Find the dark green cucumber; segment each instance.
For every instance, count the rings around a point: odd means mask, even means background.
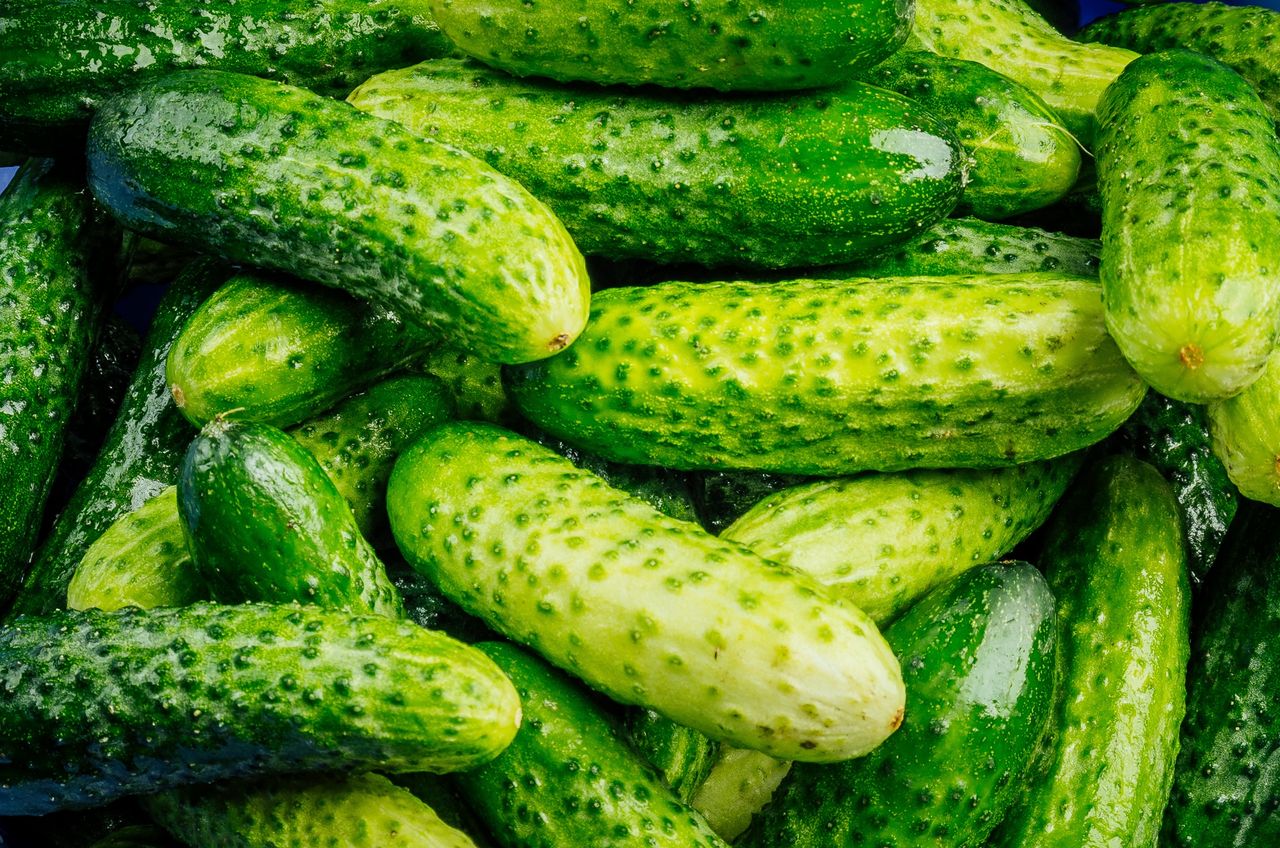
[[[490,425],[451,423],[432,430],[398,460],[387,491],[393,535],[407,560],[460,606],[505,635],[525,643],[619,702],[647,707],[714,738],[793,759],[832,761],[865,753],[893,732],[901,719],[902,692],[898,665],[873,623],[861,611],[839,604],[808,576],[710,536],[695,525],[671,519],[538,444]]]
[[[1267,505],[1245,504],[1231,529],[1205,595],[1208,603],[1198,612],[1187,683],[1188,700],[1172,790],[1164,819],[1164,843],[1174,848],[1250,848],[1280,843],[1280,760],[1280,712],[1276,708],[1280,682],[1276,660],[1280,631],[1280,581],[1275,580],[1280,563],[1280,514]]]
[[[1146,53],[1182,47],[1213,57],[1235,70],[1253,85],[1275,118],[1280,119],[1280,65],[1273,46],[1280,35],[1280,11],[1255,5],[1227,5],[1217,2],[1204,3],[1171,2],[1118,12],[1093,22],[1078,35],[1081,41],[1098,42]]]
[[[710,88],[726,91],[765,91],[823,87],[848,77],[851,71],[876,64],[903,44],[911,27],[910,5],[892,0],[759,0],[747,6],[732,0],[710,0],[693,7],[657,0],[569,0],[546,5],[515,0],[494,0],[481,4],[456,0],[432,0],[432,10],[442,30],[462,51],[508,73],[605,84],[654,84],[676,88]]]
[[[348,97],[359,108],[400,123],[418,135],[457,145],[522,183],[558,213],[584,252],[659,261],[780,267],[848,262],[904,241],[947,215],[959,200],[964,174],[963,152],[952,131],[915,104],[898,95],[857,82],[823,92],[715,100],[651,91],[627,92],[516,79],[468,61],[446,59],[376,76]]]
[[[1244,497],[1276,506],[1280,505],[1280,421],[1275,413],[1280,402],[1280,352],[1272,356],[1259,379],[1238,395],[1208,406],[1207,411],[1214,453],[1223,464],[1230,479]]]
[[[781,491],[810,482],[812,478],[798,475],[773,474],[765,472],[712,472],[690,474],[692,495],[700,523],[712,534],[718,535],[735,521],[764,499]]]
[[[584,261],[556,216],[517,183],[460,150],[415,136],[400,126],[292,86],[220,71],[191,71],[156,79],[104,104],[95,114],[89,137],[89,174],[94,193],[123,223],[141,233],[338,288],[391,309],[408,321],[451,336],[478,355],[500,362],[524,362],[552,355],[574,340],[585,322],[589,293]]]
[[[216,263],[205,260],[194,263],[176,281],[160,303],[144,344],[143,356],[100,455],[37,552],[9,614],[42,614],[65,607],[67,583],[90,545],[119,518],[131,512],[176,481],[181,460],[193,433],[173,403],[165,376],[165,360],[170,346],[189,316],[227,275]]]
[[[1075,183],[1082,165],[1078,142],[1058,124],[1058,118],[1039,96],[1011,79],[976,62],[944,57],[927,51],[902,51],[858,76],[862,80],[907,96],[952,125],[969,158],[968,179],[958,211],[988,220],[999,220],[1048,206],[1065,196]]]
[[[485,643],[480,646],[513,680],[523,704],[524,723],[510,747],[492,762],[456,775],[455,780],[466,800],[503,845],[509,848],[561,848],[565,846],[596,846],[606,848],[725,848],[725,843],[650,770],[623,741],[609,719],[576,682],[524,651],[505,643]]]
[[[1280,288],[1273,284],[1280,267],[1280,145],[1272,118],[1245,79],[1213,59],[1182,50],[1144,56],[1128,67],[1098,106],[1101,125],[1097,155],[1099,190],[1103,204],[1103,261],[1101,273],[1109,332],[1136,370],[1160,393],[1178,400],[1201,404],[1234,396],[1258,378],[1275,345],[1280,319]]]
[[[1130,848],[1154,848],[1171,781],[1184,707],[1188,643],[1189,595],[1177,505],[1169,485],[1154,468],[1130,457],[1117,456],[1106,459],[1080,478],[1052,521],[1041,565],[1058,601],[1058,663],[1060,678],[1046,751],[1048,773],[1028,784],[1027,791],[1003,824],[996,845],[1011,848],[1073,848],[1114,845]]]
[[[933,592],[885,632],[902,659],[908,690],[907,713],[901,731],[865,758],[834,765],[795,764],[775,797],[736,844],[745,848],[839,848],[868,845],[908,848],[945,845],[949,848],[981,847],[1023,785],[1051,712],[1054,673],[1055,613],[1053,596],[1040,574],[1028,564],[977,567]]]
[[[503,424],[515,417],[502,384],[500,365],[486,361],[463,349],[442,345],[426,353],[417,366],[422,371],[443,381],[453,397],[457,415],[461,419]]]
[[[698,731],[678,724],[651,710],[634,708],[626,716],[623,729],[626,740],[642,759],[655,769],[664,782],[682,803],[688,804],[710,772],[718,756],[720,746]]]
[[[178,485],[179,510],[196,571],[216,600],[226,603],[300,601],[327,607],[344,607],[396,617],[403,614],[402,604],[377,555],[359,531],[349,505],[314,457],[284,432],[264,424],[217,419],[206,426],[191,445],[184,460]]]
[[[1100,290],[1095,282],[1056,274],[999,277],[891,278],[870,286],[858,281],[787,281],[772,283],[676,283],[607,290],[596,295],[588,328],[576,346],[551,360],[507,370],[508,392],[522,413],[540,428],[611,460],[684,469],[740,469],[824,475],[918,467],[998,467],[1059,456],[1095,443],[1119,427],[1137,406],[1146,390],[1104,331]]]
[[[0,768],[0,814],[31,815],[63,808],[98,806],[118,797],[248,775],[335,770],[446,771],[469,767],[492,758],[510,742],[519,723],[519,698],[501,671],[480,653],[443,635],[380,616],[362,616],[295,606],[198,604],[183,609],[56,612],[45,618],[23,617],[0,630],[0,664],[9,671],[0,688],[0,732],[7,758]]]

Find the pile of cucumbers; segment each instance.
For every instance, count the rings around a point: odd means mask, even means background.
[[[1074,5],[1050,0],[609,0],[0,0],[0,165],[21,164],[0,205],[0,846],[65,848],[1203,848],[1280,845],[1280,59],[1280,11],[1210,2],[1142,4],[1073,32]],[[141,337],[115,315],[149,292],[160,299]]]

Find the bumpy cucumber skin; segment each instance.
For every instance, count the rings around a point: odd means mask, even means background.
[[[426,353],[417,365],[418,370],[442,380],[453,397],[458,419],[484,421],[497,424],[507,424],[514,416],[502,384],[501,365],[483,360],[466,350],[442,344]]]
[[[68,582],[89,546],[116,520],[136,509],[176,481],[182,457],[193,435],[189,425],[174,406],[165,375],[165,359],[170,346],[189,316],[227,275],[216,263],[201,259],[187,268],[161,300],[146,339],[143,356],[100,455],[38,551],[8,614],[44,614],[64,607]]]
[[[663,781],[683,803],[688,804],[710,772],[717,758],[720,746],[698,731],[679,725],[651,710],[637,708],[628,712],[624,722],[624,734],[631,747],[658,772]]]
[[[178,486],[179,513],[198,575],[222,603],[295,601],[399,617],[404,608],[378,557],[358,529],[349,505],[317,460],[287,434],[268,425],[218,419],[206,426],[192,443],[183,463]]]
[[[979,566],[936,590],[885,632],[901,656],[908,687],[908,709],[901,731],[865,758],[829,766],[796,763],[775,797],[737,844],[746,848],[836,848],[868,844],[905,848],[944,845],[954,848],[981,847],[1021,788],[1050,715],[1054,674],[1055,617],[1053,596],[1041,575],[1028,564]]]
[[[458,149],[417,137],[401,127],[295,87],[224,71],[190,71],[156,79],[104,104],[95,114],[89,137],[89,176],[95,195],[131,229],[240,261],[343,289],[395,311],[408,321],[449,335],[479,355],[505,364],[550,356],[573,341],[585,321],[590,292],[584,262],[563,226],[547,208],[518,184]]]
[[[871,69],[860,73],[858,78],[908,97],[951,124],[970,159],[967,182],[958,212],[996,221],[1048,206],[1065,196],[1076,182],[1082,163],[1077,142],[1058,123],[1058,118],[1039,96],[1013,80],[977,62],[942,57],[927,51],[901,51]]]
[[[1235,395],[1257,378],[1275,346],[1280,316],[1280,289],[1274,283],[1280,267],[1280,149],[1271,115],[1246,81],[1221,63],[1186,50],[1147,55],[1132,64],[1103,98],[1099,108],[1101,127],[1097,152],[1099,189],[1103,202],[1103,285],[1108,329],[1127,358],[1154,389],[1171,398],[1203,404]]]
[[[714,834],[700,816],[682,803],[620,738],[609,717],[598,708],[579,684],[535,657],[509,644],[490,642],[478,646],[510,676],[522,699],[525,721],[510,747],[492,762],[456,775],[455,780],[465,799],[506,848],[561,848],[566,845],[604,848],[725,848],[725,843]]]
[[[193,424],[201,427],[218,415],[235,410],[238,418],[287,427],[325,411],[350,394],[421,356],[433,344],[426,333],[404,322],[393,312],[329,291],[287,281],[242,274],[232,277],[189,318],[167,356],[166,373],[176,405]]]
[[[914,27],[907,46],[926,49],[944,56],[978,62],[1022,84],[1042,98],[1080,143],[1090,148],[1097,130],[1096,107],[1104,91],[1138,55],[1132,51],[1095,44],[1084,45],[1066,38],[1021,0],[917,0]]]
[[[749,472],[706,472],[690,475],[693,498],[699,521],[709,532],[717,536],[753,507],[771,495],[810,482],[812,478],[806,476]]]
[[[1206,594],[1207,604],[1198,620],[1188,675],[1188,699],[1173,787],[1165,814],[1163,837],[1172,848],[1247,848],[1280,843],[1280,815],[1277,811],[1280,776],[1275,753],[1280,744],[1280,712],[1276,711],[1277,667],[1275,660],[1280,630],[1280,582],[1274,578],[1280,561],[1280,517],[1273,508],[1257,504],[1244,504],[1229,533]]]
[[[0,688],[0,738],[4,738],[7,760],[0,768],[0,812],[7,815],[36,815],[57,809],[100,805],[118,797],[254,774],[335,770],[450,771],[485,762],[508,745],[519,723],[519,700],[508,679],[484,655],[445,636],[381,616],[361,616],[294,606],[200,604],[174,610],[54,613],[44,618],[23,617],[0,631],[0,659],[8,672]]]
[[[425,0],[321,0],[293,5],[283,13],[275,4],[237,0],[206,0],[197,7],[177,0],[158,0],[141,4],[133,0],[7,0],[0,9],[0,143],[35,151],[68,146],[103,101],[143,81],[181,68],[213,68],[269,77],[340,97],[371,74],[447,53],[448,42],[435,25]]]
[[[1061,459],[1001,469],[921,471],[868,475],[814,483],[787,490],[764,500],[722,533],[723,537],[744,545],[767,559],[803,570],[828,588],[832,594],[862,609],[880,625],[890,622],[930,590],[970,568],[1001,559],[1045,521],[1080,466],[1081,456],[1071,455]]]
[[[893,732],[901,720],[902,692],[898,664],[871,620],[858,610],[837,605],[820,585],[798,571],[768,562],[742,547],[717,540],[692,524],[672,520],[538,444],[488,425],[447,424],[432,431],[400,457],[388,487],[388,505],[393,533],[407,560],[464,609],[512,639],[523,642],[620,702],[648,707],[716,739],[792,759],[831,761],[865,753]]]
[[[1058,602],[1058,660],[1060,679],[1047,747],[1048,774],[1028,784],[1028,792],[1004,822],[996,845],[1011,848],[1073,848],[1114,845],[1153,848],[1169,791],[1184,708],[1188,646],[1189,594],[1177,505],[1169,485],[1154,468],[1128,456],[1109,457],[1080,478],[1051,523],[1041,566]]]
[[[1272,356],[1259,379],[1238,395],[1208,406],[1207,411],[1214,454],[1220,459],[1230,478],[1244,497],[1280,507],[1280,421],[1275,413],[1280,402],[1280,352]]]
[[[549,4],[501,0],[479,3],[454,0],[431,0],[436,22],[460,50],[508,73],[605,84],[654,84],[675,88],[709,87],[723,91],[766,91],[824,87],[847,77],[854,69],[875,65],[901,46],[910,31],[912,0],[763,0],[747,6],[731,0],[711,0],[695,5],[667,0],[567,0]]]
[[[1104,331],[1100,290],[1094,281],[1051,275],[891,279],[870,286],[858,281],[786,281],[774,283],[674,283],[603,291],[595,297],[590,324],[578,343],[559,357],[506,371],[508,393],[524,415],[543,429],[611,460],[684,469],[739,469],[833,476],[868,470],[1006,466],[1059,456],[1095,443],[1119,427],[1137,406],[1146,390]]]
[[[789,761],[776,760],[759,752],[721,746],[720,755],[690,804],[702,814],[714,831],[727,841],[733,842],[746,830],[752,820],[770,801],[793,764]]]
[[[651,91],[633,93],[516,79],[470,62],[448,59],[376,76],[348,97],[359,108],[405,125],[411,132],[464,148],[523,184],[558,213],[584,252],[713,266],[791,267],[851,261],[902,242],[947,215],[961,197],[965,154],[950,128],[902,96],[859,83],[812,93],[710,100]]]
[[[1257,6],[1231,6],[1216,2],[1201,4],[1186,2],[1170,2],[1137,9],[1124,10],[1093,22],[1078,35],[1079,39],[1088,42],[1098,42],[1146,53],[1182,47],[1211,56],[1235,70],[1254,86],[1274,117],[1280,118],[1280,65],[1273,46],[1280,35],[1280,12]]]

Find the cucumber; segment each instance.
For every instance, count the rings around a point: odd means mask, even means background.
[[[1171,2],[1121,11],[1095,21],[1078,34],[1082,41],[1107,44],[1146,53],[1182,47],[1213,57],[1239,73],[1254,86],[1274,118],[1280,119],[1280,64],[1275,57],[1273,44],[1280,35],[1280,11],[1255,5],[1232,6],[1217,2],[1203,3]]]
[[[725,848],[725,843],[641,762],[622,740],[610,720],[574,681],[519,649],[505,643],[484,643],[479,647],[510,676],[520,694],[526,720],[511,746],[493,761],[454,777],[462,794],[496,838],[510,848],[558,848],[562,846],[609,846],[613,848]]]
[[[692,494],[699,521],[711,534],[718,535],[753,507],[771,495],[809,482],[813,479],[805,476],[749,472],[712,472],[690,474]]]
[[[429,350],[418,363],[417,367],[423,372],[443,381],[452,396],[458,418],[504,424],[514,417],[502,383],[500,365],[482,360],[466,350],[445,345]]]
[[[1000,469],[921,471],[869,475],[812,483],[783,491],[762,501],[723,532],[722,537],[746,546],[764,558],[805,571],[827,587],[833,595],[862,609],[881,626],[892,620],[936,586],[973,567],[1003,558],[1045,521],[1080,466],[1081,456],[1071,455],[1058,460]]]
[[[780,761],[758,752],[722,746],[720,755],[690,804],[704,817],[715,832],[727,841],[733,842],[745,831],[754,817],[771,799],[792,766],[791,761]]]
[[[461,151],[415,136],[398,126],[292,86],[220,71],[190,71],[150,81],[98,108],[89,134],[89,175],[95,196],[129,227],[147,235],[343,289],[398,313],[407,321],[450,336],[480,356],[507,364],[550,356],[574,340],[586,319],[589,291],[583,259],[556,217],[518,184]]]
[[[1096,107],[1104,91],[1138,55],[1128,50],[1095,44],[1080,44],[1061,34],[1022,0],[916,0],[914,29],[907,43],[909,47],[927,49],[944,56],[979,62],[1019,83],[1039,95],[1061,120],[1062,124],[1083,146],[1091,148],[1097,128]]]
[[[1062,455],[1095,443],[1119,427],[1138,405],[1146,389],[1105,333],[1099,287],[1094,282],[1055,274],[995,277],[891,278],[871,287],[859,281],[787,281],[772,283],[677,283],[607,290],[596,295],[589,326],[575,347],[552,360],[506,371],[508,392],[523,415],[545,430],[610,460],[683,469],[737,469],[834,476],[866,470],[1008,466]]]
[[[780,267],[848,262],[902,242],[948,214],[959,200],[964,176],[963,151],[951,130],[918,106],[896,94],[855,82],[824,92],[709,100],[659,91],[627,92],[516,79],[465,60],[445,59],[373,77],[348,98],[358,108],[405,125],[412,133],[461,147],[521,183],[555,210],[585,253],[699,264]]]
[[[477,816],[465,802],[450,775],[440,775],[422,772],[394,775],[393,782],[411,792],[414,796],[427,802],[445,823],[467,834],[478,848],[495,848],[494,844]]]
[[[1275,411],[1280,400],[1280,352],[1272,356],[1259,379],[1238,395],[1209,405],[1207,409],[1213,452],[1222,463],[1231,481],[1245,498],[1280,506],[1280,424],[1276,419]]]
[[[1041,565],[1058,601],[1058,664],[1062,682],[1057,692],[1047,752],[1048,774],[1027,784],[1027,793],[1003,823],[997,846],[1036,848],[1121,845],[1133,848],[1154,848],[1170,785],[1184,707],[1188,643],[1188,589],[1178,512],[1171,488],[1154,468],[1130,457],[1117,456],[1097,464],[1077,482],[1050,525]]]
[[[198,604],[181,609],[57,612],[43,618],[23,617],[0,630],[0,661],[8,671],[0,692],[0,732],[7,756],[0,769],[0,815],[36,815],[57,809],[96,806],[122,796],[242,776],[331,770],[444,771],[466,768],[492,758],[510,742],[519,723],[519,702],[513,687],[497,667],[477,651],[440,634],[380,616],[359,616],[296,606]]]
[[[871,621],[858,610],[838,605],[816,582],[795,570],[768,562],[741,547],[716,540],[694,525],[669,518],[542,446],[487,424],[443,424],[406,451],[396,464],[387,492],[392,531],[407,560],[464,609],[507,636],[525,643],[619,702],[647,707],[713,738],[793,759],[830,761],[866,753],[899,725],[903,695],[898,664]]]
[[[206,0],[196,7],[178,0],[154,0],[142,6],[135,0],[5,0],[0,6],[0,144],[38,152],[74,143],[101,102],[146,80],[178,69],[209,67],[274,78],[340,97],[372,73],[448,53],[448,43],[433,22],[425,0],[322,0],[291,6],[284,14],[277,5],[259,0]]]
[[[958,211],[988,220],[999,220],[1051,205],[1066,195],[1075,183],[1081,167],[1081,157],[1076,140],[1058,124],[1058,118],[1039,96],[1011,79],[976,62],[944,57],[925,51],[902,51],[859,75],[860,79],[906,96],[953,125],[969,159],[968,179]]]
[[[1280,716],[1275,709],[1277,687],[1275,645],[1280,635],[1280,586],[1275,577],[1280,561],[1280,517],[1273,508],[1257,504],[1245,504],[1231,529],[1211,581],[1203,613],[1197,609],[1198,626],[1192,642],[1186,719],[1183,724],[1172,793],[1164,817],[1164,843],[1174,848],[1239,848],[1277,844],[1280,839],[1280,816],[1275,801],[1280,773],[1275,753],[1280,743]]]
[[[38,551],[8,615],[47,613],[64,607],[68,582],[90,545],[116,521],[176,482],[182,458],[193,432],[173,404],[165,377],[165,357],[182,324],[227,275],[216,263],[204,259],[189,266],[161,300],[144,344],[144,353],[100,455]]]
[[[1135,369],[1160,393],[1178,400],[1201,404],[1235,395],[1257,378],[1275,345],[1280,315],[1280,290],[1272,283],[1280,267],[1280,176],[1280,145],[1272,118],[1247,81],[1221,63],[1185,50],[1143,56],[1129,67],[1101,101],[1097,165],[1103,208],[1103,284],[1108,329]]]
[[[566,0],[550,5],[504,0],[477,3],[455,0],[432,0],[432,10],[441,29],[462,51],[508,73],[605,84],[654,84],[677,88],[707,87],[724,91],[768,91],[821,87],[846,78],[853,69],[873,66],[902,45],[911,29],[910,5],[890,0],[760,0],[748,6],[729,0],[717,0],[684,7],[655,0]]]
[[[217,600],[225,603],[294,601],[398,617],[404,608],[376,553],[360,532],[347,502],[316,459],[286,433],[264,424],[214,419],[191,444],[183,463],[178,486],[179,513],[198,576]]]
[[[1039,573],[1026,563],[977,567],[934,591],[885,632],[902,658],[908,689],[908,709],[901,731],[865,758],[833,765],[795,764],[773,801],[754,821],[738,845],[747,848],[835,848],[843,845],[981,847],[1021,788],[1050,715],[1053,690],[1055,631],[1054,598]]]
[[[625,739],[641,758],[655,769],[666,785],[682,803],[688,804],[707,777],[718,756],[720,746],[698,731],[679,725],[651,710],[636,708],[627,712],[623,726]]]

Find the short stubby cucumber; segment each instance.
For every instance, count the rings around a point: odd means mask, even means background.
[[[662,0],[564,0],[551,4],[503,0],[477,3],[466,0],[432,0],[432,10],[439,25],[460,50],[517,76],[535,75],[566,81],[748,91],[800,89],[827,86],[885,58],[905,42],[911,23],[911,3],[903,0],[760,0],[747,6],[733,0],[705,0],[695,6]]]
[[[521,183],[556,211],[584,252],[618,258],[780,268],[844,262],[871,255],[905,240],[946,216],[960,199],[965,170],[963,149],[950,128],[901,95],[856,82],[821,92],[709,100],[653,91],[627,92],[516,79],[468,61],[448,59],[378,75],[348,97],[358,108],[405,125],[411,132],[465,149]]]
[[[1080,456],[1072,455],[1057,460],[999,469],[969,470],[921,470],[820,481],[784,491],[765,499],[723,532],[723,537],[746,546],[767,559],[804,570],[838,596],[863,610],[881,625],[892,620],[931,589],[970,568],[1001,559],[1046,520],[1080,465]]]
[[[488,424],[446,424],[430,432],[398,460],[387,491],[392,531],[407,560],[461,607],[622,703],[644,706],[717,739],[790,759],[830,761],[861,755],[887,738],[899,725],[904,694],[897,662],[871,620],[857,609],[836,603],[812,578],[709,535],[696,526],[669,518],[540,445]]]
[[[90,183],[97,198],[132,230],[224,257],[336,287],[397,312],[403,319],[448,335],[481,356],[505,363],[538,359],[555,353],[574,340],[585,320],[590,291],[583,259],[556,217],[520,185],[459,149],[418,137],[399,126],[296,87],[221,71],[188,71],[153,80],[100,106],[91,125],[88,150]]]
[[[70,147],[102,101],[149,78],[182,68],[214,68],[270,77],[340,98],[372,73],[448,53],[448,41],[433,22],[426,0],[319,0],[291,5],[287,10],[261,0],[205,0],[196,6],[182,0],[58,0],[4,0],[0,5],[0,143],[36,151]]]
[[[1000,220],[1048,206],[1065,196],[1075,183],[1082,163],[1077,141],[1058,123],[1058,118],[1039,96],[1013,80],[977,62],[939,56],[927,51],[902,51],[859,75],[860,79],[908,97],[951,124],[970,159],[967,184],[958,210],[985,220]]]
[[[526,720],[511,746],[493,761],[454,777],[466,801],[503,845],[524,848],[561,848],[595,846],[614,848],[727,848],[700,816],[680,801],[628,747],[609,718],[578,683],[525,651],[505,643],[485,643],[478,646],[506,672],[519,691]]]
[[[1154,848],[1173,773],[1179,726],[1183,718],[1188,647],[1189,595],[1177,505],[1170,486],[1154,468],[1128,456],[1107,458],[1080,477],[1050,525],[1041,565],[1058,603],[1058,666],[1060,679],[1046,752],[1047,773],[1030,783],[1025,794],[1002,825],[996,845],[1005,848],[1079,848],[1084,845]]]
[[[1209,405],[1207,411],[1213,450],[1224,466],[1229,477],[1244,497],[1280,507],[1280,422],[1276,414],[1280,400],[1280,352],[1272,356],[1259,379],[1238,395]]]
[[[787,281],[772,283],[676,283],[606,290],[595,297],[590,324],[578,344],[556,358],[507,371],[508,392],[523,414],[543,429],[612,460],[687,469],[745,469],[835,476],[866,470],[1007,466],[1060,456],[1095,443],[1119,427],[1138,405],[1146,389],[1105,332],[1100,289],[1094,281],[1055,275],[890,279],[869,286],[860,281]]]
[[[1027,563],[978,567],[937,589],[886,631],[886,637],[901,655],[908,688],[907,714],[900,732],[865,758],[833,765],[795,764],[775,797],[736,844],[744,848],[849,848],[866,845],[906,848],[979,848],[1021,790],[1049,718],[1054,684],[1055,612],[1053,596],[1041,575]]]
[[[710,772],[718,757],[720,746],[700,732],[675,723],[651,710],[634,707],[626,716],[623,727],[626,740],[637,753],[657,771],[663,781],[682,802],[688,804]]]
[[[1132,365],[1157,391],[1174,399],[1203,404],[1235,395],[1257,378],[1274,347],[1280,319],[1280,287],[1274,283],[1280,271],[1280,146],[1272,117],[1247,82],[1220,62],[1180,49],[1146,56],[1134,62],[1108,91],[1099,107],[1098,181],[1103,204],[1103,261],[1101,271],[1108,329]]]
[[[99,806],[118,797],[254,774],[342,770],[447,771],[471,767],[492,758],[509,744],[519,724],[520,701],[509,680],[486,656],[443,635],[380,616],[361,616],[297,606],[196,604],[182,609],[58,612],[43,618],[23,617],[0,630],[0,664],[7,670],[0,688],[0,735],[6,755],[0,774],[0,815],[36,815],[62,808]]]

